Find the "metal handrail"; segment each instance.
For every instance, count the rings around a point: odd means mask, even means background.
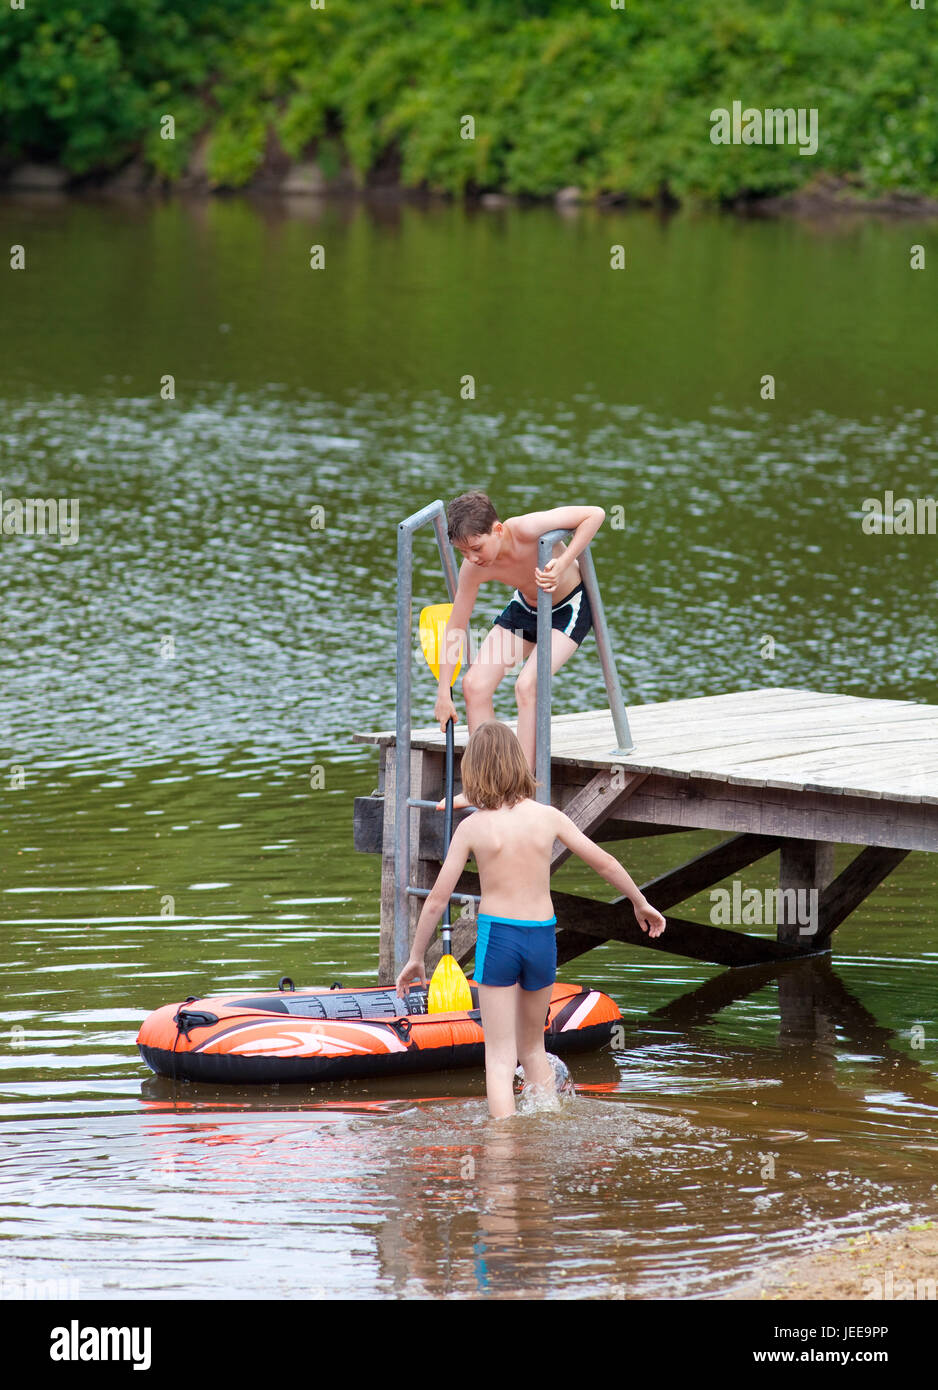
[[[612,651],[605,615],[591,554],[588,545],[577,557],[584,586],[592,610],[593,626],[618,746],[610,752],[611,756],[623,756],[635,750],[618,675]],[[536,755],[537,800],[550,804],[551,746],[551,642],[545,639],[551,630],[552,596],[548,590],[539,589],[537,607]],[[543,570],[551,559],[554,545],[570,533],[569,528],[546,532],[538,539],[538,567]]]
[[[450,601],[455,597],[457,578],[455,557],[446,528],[444,502],[438,499],[398,524],[397,665],[396,753],[395,776],[395,840],[394,863],[395,880],[394,947],[395,969],[399,972],[409,956],[409,915],[408,889],[410,878],[410,818],[407,804],[410,796],[412,607],[413,575],[413,535],[418,528],[428,522],[433,523]]]

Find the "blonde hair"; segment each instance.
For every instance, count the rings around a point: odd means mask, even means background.
[[[535,796],[536,783],[517,736],[503,723],[493,719],[482,724],[470,736],[461,764],[461,774],[464,792],[472,804],[481,809],[497,809],[504,805],[512,806],[524,799]]]

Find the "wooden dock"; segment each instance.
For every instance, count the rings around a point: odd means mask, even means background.
[[[617,756],[611,714],[601,709],[552,718],[551,797],[592,838],[603,841],[703,829],[731,832],[721,844],[642,886],[647,898],[669,917],[667,931],[653,942],[639,930],[627,900],[605,901],[552,891],[558,923],[558,965],[610,939],[727,965],[766,963],[828,951],[833,931],[912,850],[938,852],[938,706],[789,689],[773,688],[629,707],[635,751]],[[775,939],[673,916],[671,909],[777,850],[779,890],[816,890],[817,916],[809,934],[790,914],[778,920]],[[386,731],[357,736],[381,749],[378,791],[355,802],[355,845],[359,850],[382,853],[380,980],[392,979],[395,733]],[[428,889],[440,868],[442,815],[430,809],[411,809],[411,883]],[[444,737],[436,726],[413,730],[411,741],[411,795],[429,800],[441,797]],[[453,952],[462,963],[474,953],[474,924],[458,924],[453,935]],[[844,870],[833,878],[835,844],[861,846]],[[478,894],[478,876],[466,872],[457,891]],[[456,731],[457,759],[469,736],[464,725]],[[568,856],[559,843],[555,846],[554,869]],[[412,933],[422,900],[413,897]],[[439,950],[427,954],[431,969]]]

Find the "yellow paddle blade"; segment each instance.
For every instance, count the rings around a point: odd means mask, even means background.
[[[445,629],[452,611],[452,604],[437,604],[425,607],[421,612],[419,622],[420,639],[424,655],[434,675],[438,680],[442,654],[444,655],[444,639]],[[454,669],[450,684],[455,681],[461,666],[461,656]]]
[[[433,973],[428,990],[428,1014],[469,1011],[473,1008],[470,988],[465,975],[452,954],[442,956]]]

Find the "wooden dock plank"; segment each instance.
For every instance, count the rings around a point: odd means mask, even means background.
[[[938,706],[807,691],[772,688],[638,706],[629,711],[636,748],[631,756],[616,755],[614,729],[609,711],[595,710],[555,716],[552,722],[552,760],[555,764],[597,769],[618,764],[631,771],[745,786],[808,792],[818,790],[837,795],[938,805]],[[443,735],[432,725],[414,731],[413,742],[416,747],[439,748]],[[358,736],[361,741],[384,742],[394,737],[390,732]],[[457,746],[464,747],[468,735],[464,725],[457,728]]]

